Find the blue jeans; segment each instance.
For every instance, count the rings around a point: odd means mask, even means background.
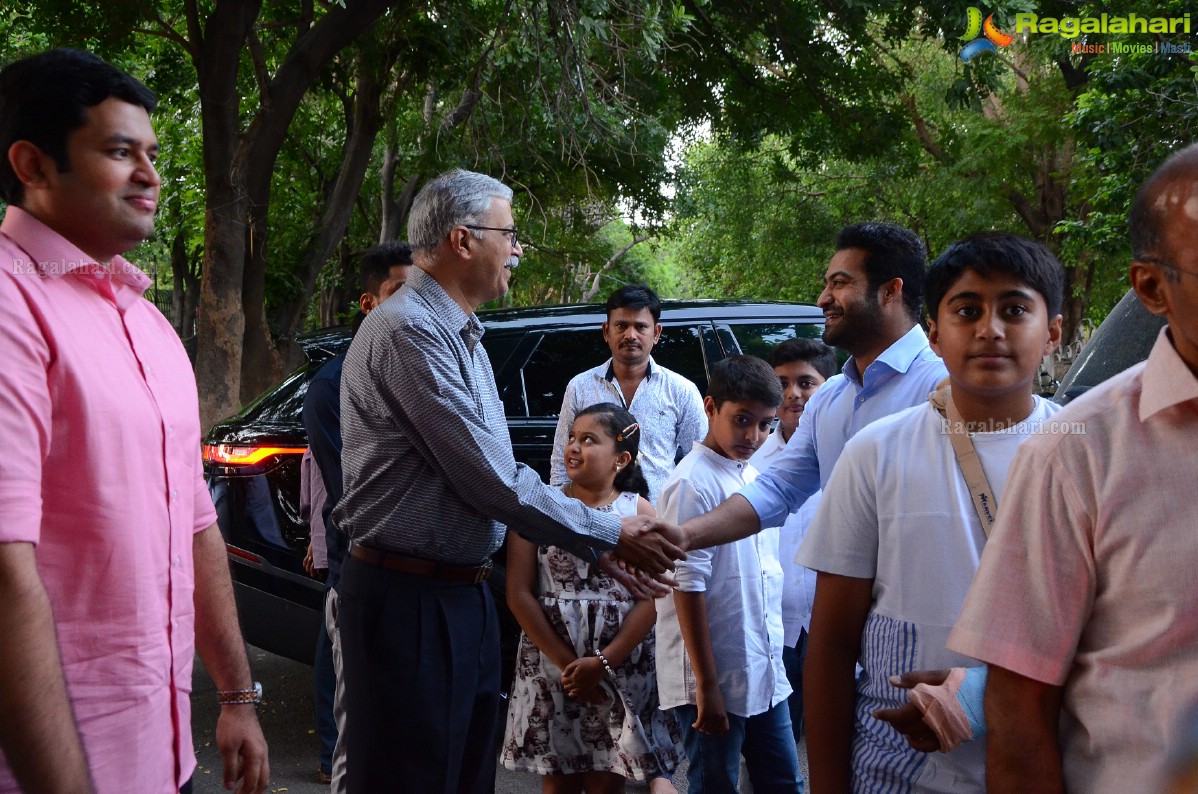
[[[804,628],[794,648],[788,647],[783,648],[782,658],[786,675],[793,690],[787,701],[794,739],[796,744],[800,741],[804,727],[803,670],[808,633]]]
[[[698,716],[697,706],[683,705],[672,709],[682,731],[683,742],[689,761],[687,776],[690,794],[737,794],[740,760],[743,755],[755,794],[801,794],[805,788],[799,771],[796,745],[793,738],[787,704],[784,700],[763,713],[747,718],[728,713],[729,733],[722,736],[702,735],[692,727]]]

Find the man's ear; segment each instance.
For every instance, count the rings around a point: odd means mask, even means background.
[[[896,277],[880,285],[878,290],[879,296],[879,302],[884,305],[892,303],[897,300],[901,305],[903,297],[902,294],[904,282],[901,278]]]
[[[52,159],[48,156],[36,145],[26,140],[20,140],[15,142],[10,146],[7,154],[9,162],[16,176],[23,185],[38,187],[44,186],[47,181],[46,168],[57,168]]]
[[[929,345],[936,354],[942,357],[938,342],[938,329],[935,319],[928,317],[928,327],[927,336]]]
[[[1167,287],[1165,283],[1166,279],[1162,269],[1157,264],[1138,261],[1133,261],[1129,268],[1129,279],[1132,287],[1140,301],[1151,314],[1159,316],[1167,316],[1169,309],[1169,296]]]
[[[470,256],[470,248],[473,242],[475,241],[469,230],[463,227],[456,227],[450,232],[449,241],[452,251],[460,257],[467,258]]]
[[[710,396],[706,396],[703,401],[704,409],[709,421],[714,419],[717,414],[717,408],[714,399]]]
[[[369,292],[364,292],[360,295],[359,302],[359,306],[362,312],[367,314],[377,306],[377,301],[374,295]]]

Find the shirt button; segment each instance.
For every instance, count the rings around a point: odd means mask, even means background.
[[[181,567],[181,555],[175,555],[173,563],[175,568]]]
[[[178,494],[177,489],[172,489],[170,493],[171,498],[173,499],[177,498]]]

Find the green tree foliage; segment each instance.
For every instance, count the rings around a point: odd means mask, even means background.
[[[433,0],[421,4],[377,0],[111,0],[8,0],[0,25],[0,53],[7,59],[55,45],[87,46],[143,79],[158,93],[164,195],[158,237],[135,255],[172,287],[177,325],[185,337],[201,290],[203,318],[197,372],[209,422],[272,382],[293,353],[287,339],[307,325],[344,320],[355,297],[356,253],[379,240],[401,237],[413,192],[434,174],[454,165],[490,172],[512,185],[526,253],[507,304],[598,299],[624,281],[647,281],[665,294],[814,299],[835,233],[845,223],[869,218],[895,221],[918,231],[934,254],[955,237],[980,229],[1020,230],[1053,246],[1071,271],[1070,322],[1102,315],[1122,291],[1127,257],[1124,217],[1135,185],[1171,151],[1194,138],[1198,115],[1194,56],[1074,53],[1066,38],[1034,34],[965,65],[958,55],[969,2],[761,0]],[[1004,0],[985,6],[1007,30],[1016,12],[1077,16],[1145,11],[1132,5]],[[1162,0],[1154,15],[1186,13],[1183,0]]]
[[[1074,190],[1085,200],[1079,217],[1063,223],[1060,230],[1067,256],[1088,257],[1115,264],[1121,275],[1131,255],[1126,226],[1127,213],[1137,186],[1176,149],[1198,140],[1198,56],[1151,53],[1104,53],[1084,59],[1088,82],[1067,119],[1078,142],[1077,166],[1074,172]],[[1126,289],[1126,278],[1096,278],[1093,287],[1093,307],[1104,309],[1114,305]],[[1114,5],[1087,4],[1078,14],[1143,12],[1124,2]],[[1184,2],[1162,2],[1152,9],[1155,16],[1180,16],[1193,8]],[[1145,41],[1187,43],[1198,51],[1198,41],[1193,36],[1180,39],[1160,36]],[[1091,318],[1100,319],[1103,313],[1092,311]]]
[[[1127,255],[1123,219],[1136,184],[1171,150],[1194,139],[1194,57],[1076,53],[1070,41],[1049,33],[1021,35],[1010,48],[963,63],[958,56],[969,3],[754,3],[735,0],[694,0],[698,46],[715,56],[691,67],[675,85],[692,117],[708,116],[712,135],[688,151],[681,176],[673,249],[705,294],[810,296],[814,286],[794,274],[821,270],[821,255],[798,267],[813,244],[827,255],[833,226],[870,217],[904,223],[923,236],[933,254],[957,236],[983,229],[1005,229],[1033,236],[1058,252],[1070,273],[1065,326],[1072,329],[1085,315],[1100,319],[1124,290]],[[987,3],[999,26],[1009,30],[1017,12],[1062,16],[1145,13],[1132,5],[1010,2]],[[1153,8],[1153,15],[1179,16],[1187,10],[1180,1]],[[1164,42],[1169,36],[1123,37],[1123,41]],[[1091,43],[1121,38],[1091,35]]]
[[[610,224],[618,201],[649,216],[662,212],[660,154],[669,138],[672,99],[655,64],[686,19],[672,5],[648,0],[539,1],[514,5],[496,1],[408,4],[366,0],[311,2],[134,0],[100,3],[13,0],[34,49],[57,43],[89,47],[143,78],[162,98],[164,108],[183,108],[200,130],[180,119],[163,130],[191,136],[175,172],[203,188],[203,236],[166,234],[159,249],[164,259],[204,256],[200,340],[197,367],[206,422],[227,414],[277,377],[286,349],[276,348],[313,313],[307,307],[326,262],[334,271],[323,281],[344,290],[354,252],[385,236],[400,234],[412,188],[449,166],[490,171],[518,188],[520,210],[556,220],[541,224],[531,252],[575,250],[579,274],[607,269],[618,244],[575,246],[572,241]],[[184,190],[175,205],[166,199],[164,220],[194,228],[193,191]],[[517,300],[546,290],[532,278]],[[316,314],[330,318],[339,312],[332,304]],[[363,194],[376,189],[387,201]],[[562,296],[586,293],[562,288]]]

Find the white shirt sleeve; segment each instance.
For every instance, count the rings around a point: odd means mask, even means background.
[[[705,438],[708,430],[708,423],[702,400],[697,388],[693,384],[686,382],[681,386],[679,398],[681,407],[678,424],[675,430],[676,448],[674,452],[676,459],[679,454],[685,455],[690,451],[695,443],[700,442]]]
[[[678,524],[709,511],[715,507],[712,500],[698,490],[690,480],[680,479],[669,483],[663,491],[659,501],[658,514],[660,518]],[[707,583],[711,576],[713,549],[700,549],[688,553],[685,559],[677,563],[674,574],[678,590],[686,592],[702,592],[707,590]]]

